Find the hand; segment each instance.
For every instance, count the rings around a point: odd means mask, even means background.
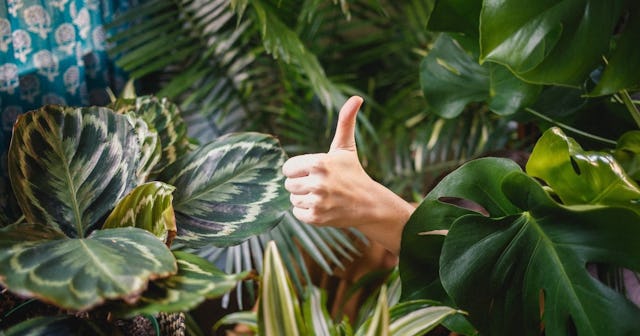
[[[284,163],[283,172],[286,177],[285,188],[291,193],[290,198],[293,207],[292,211],[295,217],[304,222],[321,226],[330,226],[342,228],[355,227],[372,239],[377,241],[395,254],[399,254],[400,240],[404,226],[414,209],[411,205],[389,190],[369,177],[359,162],[355,140],[355,128],[357,112],[363,101],[361,97],[353,96],[345,103],[340,112],[336,132],[328,153],[309,154],[293,157]]]

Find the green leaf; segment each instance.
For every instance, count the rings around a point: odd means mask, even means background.
[[[174,251],[179,271],[174,275],[161,279],[152,282],[149,289],[143,293],[136,306],[123,309],[122,313],[128,316],[147,314],[156,314],[160,312],[178,312],[191,310],[196,307],[206,299],[218,298],[235,288],[237,283],[248,276],[250,272],[245,272],[234,274],[226,274],[218,269],[205,259],[186,252]]]
[[[434,31],[459,32],[469,36],[477,37],[479,34],[479,22],[480,12],[482,5],[482,0],[436,0],[435,4],[429,20],[427,28]]]
[[[178,233],[176,241],[187,246],[196,247],[212,244],[219,246],[233,245],[270,229],[278,223],[289,205],[283,186],[283,178],[280,169],[284,161],[285,156],[276,139],[267,135],[255,133],[239,133],[222,137],[184,156],[163,171],[159,178],[176,187],[173,204],[176,214]]]
[[[0,282],[14,293],[29,297],[35,297],[63,308],[75,310],[86,310],[101,304],[106,300],[121,299],[134,302],[146,287],[149,280],[168,276],[176,272],[175,259],[167,247],[159,240],[147,231],[135,228],[122,228],[94,231],[89,237],[80,239],[69,239],[54,228],[35,224],[15,224],[0,230]]]
[[[615,46],[608,58],[608,63],[603,73],[596,86],[588,95],[594,96],[614,94],[622,90],[635,90],[640,89],[640,79],[637,75],[640,71],[640,48],[637,48],[637,43],[640,39],[640,4],[636,1],[629,1],[629,16],[624,19],[626,23],[620,36],[615,40]]]
[[[540,335],[542,325],[546,335],[576,335],[629,335],[640,333],[639,308],[621,294],[616,292],[599,281],[587,270],[587,263],[609,264],[637,271],[640,267],[640,250],[635,243],[640,232],[640,215],[625,208],[594,206],[563,206],[555,202],[534,179],[519,171],[514,171],[506,175],[496,175],[490,180],[466,179],[466,183],[484,185],[501,181],[503,192],[492,196],[502,199],[501,204],[506,208],[517,206],[518,210],[506,215],[467,215],[456,219],[445,240],[441,255],[440,272],[444,287],[458,306],[469,312],[470,319],[483,335]],[[483,161],[487,166],[492,161]]]
[[[640,181],[640,131],[630,131],[625,133],[618,139],[616,148],[613,153],[613,155],[617,161],[623,166],[626,173],[636,181]]]
[[[84,237],[101,223],[101,218],[111,210],[122,196],[135,186],[140,145],[134,126],[134,122],[130,117],[116,114],[110,109],[98,107],[72,108],[50,105],[20,116],[15,126],[8,156],[9,173],[14,192],[27,222],[49,225],[63,232],[70,237]]]
[[[355,333],[356,336],[387,336],[391,335],[390,330],[390,316],[387,298],[387,286],[383,284],[378,295],[378,300],[372,315]]]
[[[407,222],[402,235],[399,267],[402,284],[402,301],[427,298],[449,304],[448,296],[444,291],[439,279],[440,257],[442,246],[446,233],[441,230],[449,230],[454,221],[463,216],[476,213],[481,209],[496,217],[507,215],[518,211],[501,192],[501,183],[498,177],[504,176],[513,171],[521,171],[520,167],[513,161],[506,159],[490,159],[484,158],[467,162],[459,168],[446,176],[425,198]]]
[[[42,316],[31,318],[4,331],[0,331],[0,335],[5,336],[59,336],[82,335],[106,335],[95,325],[90,320],[78,318],[73,316],[63,316]]]
[[[306,332],[301,311],[299,305],[299,300],[288,277],[288,274],[282,261],[275,243],[272,241],[267,244],[264,259],[264,267],[260,291],[260,299],[258,307],[258,318],[259,334],[264,335],[306,335]]]
[[[330,315],[329,314],[326,307],[326,295],[322,290],[314,286],[307,286],[305,294],[305,298],[303,302],[303,314],[305,323],[308,328],[313,331],[315,335],[319,336],[323,335],[328,336],[335,335],[335,326]]]
[[[505,65],[526,81],[542,84],[553,84],[578,87],[583,84],[591,72],[599,66],[603,55],[607,54],[613,30],[622,13],[623,7],[628,2],[623,0],[602,1],[596,0],[546,0],[533,2],[526,0],[484,0],[480,18],[480,32],[481,60],[495,62]],[[626,55],[625,62],[639,62],[631,59]]]
[[[213,330],[218,330],[221,326],[226,325],[230,325],[241,324],[248,327],[252,332],[257,333],[258,331],[257,313],[254,311],[243,311],[239,312],[233,313],[226,315],[216,322],[214,326],[213,325]]]
[[[390,310],[390,335],[423,335],[432,330],[443,322],[448,317],[462,312],[447,306],[434,306],[432,301],[424,300],[416,300],[401,303],[393,306]]]
[[[458,117],[468,104],[475,102],[487,102],[491,110],[502,115],[509,115],[514,113],[519,109],[533,102],[541,90],[539,86],[525,83],[515,77],[503,66],[496,64],[489,64],[481,65],[455,40],[447,34],[441,34],[434,46],[421,63],[420,78],[422,90],[427,101],[438,115],[445,118],[451,118]]]
[[[176,233],[176,226],[175,217],[172,205],[172,192],[176,189],[172,186],[161,182],[150,182],[145,184],[138,186],[122,199],[106,220],[102,228],[106,229],[122,227],[135,227],[147,230],[155,235],[169,246]]]
[[[558,128],[554,127],[546,131],[537,142],[526,166],[527,173],[546,182],[566,205],[582,204],[620,206],[629,208],[640,214],[640,187],[626,174],[624,170],[610,154],[604,152],[584,151],[575,140],[567,136]]]

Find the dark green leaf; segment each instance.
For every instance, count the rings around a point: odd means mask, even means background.
[[[481,65],[461,47],[459,43],[448,35],[442,34],[436,42],[433,48],[421,63],[421,72],[420,76],[422,89],[426,99],[437,114],[445,118],[453,118],[459,116],[468,104],[474,102],[487,102],[491,110],[502,115],[509,115],[515,113],[518,109],[531,103],[541,90],[539,86],[525,83],[515,77],[503,66],[496,64],[489,64]]]
[[[269,230],[278,223],[289,205],[283,187],[283,179],[281,169],[285,156],[276,139],[267,135],[255,133],[239,133],[220,138],[182,157],[162,172],[160,179],[176,187],[174,195],[174,205],[178,229],[177,242],[194,247],[210,244],[225,246],[237,244],[250,237]]]
[[[600,65],[603,55],[607,54],[612,33],[622,13],[624,0],[601,1],[597,0],[545,0],[532,2],[527,0],[484,0],[481,13],[480,28],[481,60],[497,62],[505,65],[526,81],[544,84],[554,84],[578,87],[584,83],[592,71]],[[625,59],[629,61],[628,54]]]
[[[569,335],[574,328],[577,335],[630,335],[640,332],[639,308],[620,294],[598,281],[587,269],[587,263],[610,264],[635,270],[640,270],[640,252],[635,241],[640,233],[640,215],[627,209],[597,206],[577,206],[567,207],[557,204],[534,179],[519,171],[514,171],[506,175],[496,175],[490,180],[476,180],[473,184],[501,183],[503,191],[492,196],[501,198],[503,207],[517,206],[519,210],[500,216],[469,215],[456,219],[445,240],[441,257],[440,272],[444,287],[457,305],[469,312],[469,318],[481,333],[489,335],[539,335],[541,326],[547,335]]]
[[[169,245],[176,233],[176,228],[175,217],[172,205],[172,193],[176,188],[161,182],[150,182],[137,187],[121,200],[106,220],[102,229],[107,229],[121,227],[135,227],[147,230],[157,236],[161,240]]]
[[[0,280],[4,286],[16,294],[40,299],[64,308],[75,310],[86,310],[111,299],[122,299],[134,302],[147,285],[148,280],[165,277],[176,272],[175,259],[167,247],[158,239],[147,231],[135,228],[123,228],[94,231],[89,237],[80,239],[69,239],[54,228],[35,224],[15,224],[0,230]]]
[[[118,115],[109,109],[100,107],[72,108],[49,105],[21,116],[16,123],[8,155],[9,173],[14,192],[27,222],[53,226],[70,237],[84,237],[99,225],[101,218],[111,210],[122,196],[134,187],[137,182],[136,176],[140,146],[133,121],[129,116]]]
[[[629,131],[621,136],[617,141],[617,145],[613,154],[617,162],[618,162],[623,166],[626,173],[633,178],[636,182],[640,181],[640,131]]]
[[[469,36],[477,37],[479,33],[479,22],[480,12],[482,5],[482,0],[436,0],[434,8],[429,19],[428,29],[436,31],[457,32],[463,33]]]
[[[566,205],[582,204],[616,206],[626,207],[640,213],[640,188],[625,172],[618,162],[609,154],[604,152],[584,151],[575,140],[567,136],[558,128],[554,127],[546,131],[538,141],[529,159],[526,168],[528,174],[541,179],[546,182]]]
[[[248,276],[250,272],[245,272],[234,274],[226,274],[218,269],[205,259],[186,252],[174,251],[178,267],[178,273],[169,277],[153,281],[149,290],[144,292],[136,306],[124,309],[122,313],[130,316],[144,314],[156,314],[160,312],[178,312],[191,310],[196,307],[206,299],[218,298],[235,288],[237,283]]]
[[[29,319],[4,331],[0,331],[0,335],[5,336],[70,336],[93,335],[105,335],[98,327],[86,319],[82,319],[71,316],[66,316],[42,316]]]

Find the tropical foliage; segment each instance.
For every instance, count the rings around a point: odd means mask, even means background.
[[[234,288],[237,282],[247,277],[247,273],[225,274],[201,257],[180,250],[195,249],[208,244],[223,246],[239,243],[272,228],[280,221],[288,205],[283,189],[280,169],[285,157],[276,138],[260,133],[235,133],[222,137],[202,146],[189,144],[179,110],[166,99],[144,96],[115,101],[111,107],[76,108],[49,105],[22,115],[15,125],[9,153],[9,173],[16,198],[24,215],[22,220],[0,229],[0,281],[12,294],[35,298],[73,312],[101,309],[121,317],[137,315],[187,311],[208,298],[219,297]],[[50,319],[54,327],[60,323],[60,319]]]
[[[638,77],[621,72],[634,72],[640,64],[629,44],[631,37],[640,34],[637,24],[638,6],[633,2],[620,1],[604,4],[593,1],[527,2],[515,0],[454,1],[440,0],[436,2],[427,28],[442,32],[421,66],[422,87],[435,112],[445,117],[456,117],[471,104],[480,104],[503,118],[524,123],[533,123],[544,132],[537,140],[524,170],[509,159],[485,158],[468,162],[444,178],[425,198],[408,223],[403,236],[400,270],[404,300],[428,297],[468,312],[468,319],[481,335],[567,335],[634,334],[640,332],[636,317],[640,310],[625,294],[625,286],[619,283],[620,269],[640,272],[640,249],[631,242],[640,231],[638,212],[637,142],[640,138],[637,103],[632,98],[640,83]],[[586,150],[564,132],[570,132],[591,148]],[[603,276],[601,270],[613,270],[614,280]]]

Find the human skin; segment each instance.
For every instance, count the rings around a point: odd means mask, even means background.
[[[363,101],[362,97],[354,96],[347,100],[341,108],[335,134],[328,153],[305,154],[293,157],[285,162],[282,169],[286,179],[284,185],[289,192],[293,215],[301,221],[312,225],[342,228],[356,228],[370,239],[376,241],[395,255],[399,255],[402,232],[406,223],[415,209],[412,205],[381,184],[373,180],[366,172],[359,161],[355,139],[355,129],[357,113]]]

